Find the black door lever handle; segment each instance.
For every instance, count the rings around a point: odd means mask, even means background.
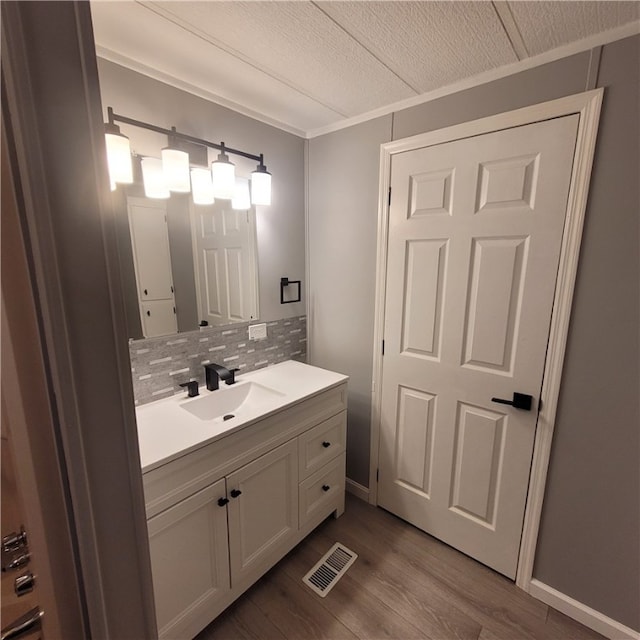
[[[532,406],[532,401],[533,399],[531,395],[514,392],[512,400],[508,400],[500,398],[493,397],[490,401],[494,402],[513,406],[515,408],[530,411]]]

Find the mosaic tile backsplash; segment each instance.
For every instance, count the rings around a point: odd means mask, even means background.
[[[291,359],[305,362],[307,349],[306,316],[267,322],[267,338],[259,340],[248,340],[248,327],[252,322],[220,327],[209,327],[176,335],[129,341],[134,393],[136,404],[143,404],[179,393],[186,393],[179,384],[196,378],[202,387],[204,383],[204,364],[214,362],[229,368],[240,368],[237,375]]]

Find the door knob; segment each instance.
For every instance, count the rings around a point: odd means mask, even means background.
[[[514,392],[512,400],[508,400],[500,398],[493,397],[490,401],[494,402],[513,406],[515,408],[530,411],[532,406],[532,401],[533,399],[531,395]]]

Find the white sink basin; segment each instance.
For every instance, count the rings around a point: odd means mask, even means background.
[[[249,381],[236,383],[233,385],[221,385],[219,390],[209,392],[205,387],[202,396],[180,403],[180,407],[201,420],[208,421],[221,421],[233,419],[239,414],[254,410],[266,405],[270,402],[283,398],[284,394],[254,382]]]

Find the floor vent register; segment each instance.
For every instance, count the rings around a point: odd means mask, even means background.
[[[357,558],[357,554],[350,550],[340,543],[336,543],[320,560],[303,579],[304,583],[321,597],[325,597],[337,582],[344,574]]]

